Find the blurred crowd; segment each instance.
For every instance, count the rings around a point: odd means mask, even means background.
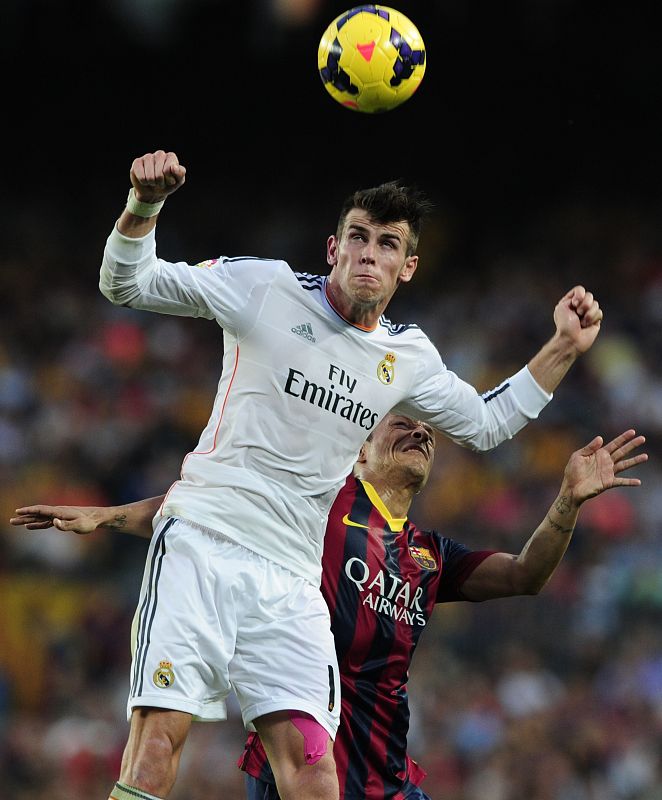
[[[575,283],[585,283],[599,297],[606,319],[595,346],[573,368],[539,419],[497,450],[479,456],[440,439],[432,480],[415,502],[412,519],[471,546],[518,553],[554,498],[568,455],[598,434],[610,437],[631,426],[646,436],[650,462],[636,470],[643,486],[612,491],[585,506],[568,554],[540,596],[439,607],[414,659],[410,684],[412,710],[411,753],[429,773],[424,786],[434,800],[662,800],[662,563],[659,552],[662,524],[662,247],[652,218],[563,206],[536,223],[509,248],[495,231],[464,256],[446,244],[453,227],[439,215],[422,243],[422,264],[414,283],[402,289],[390,315],[395,322],[416,319],[437,344],[448,366],[483,391],[518,369],[553,332],[553,305]],[[0,348],[0,786],[12,800],[82,800],[104,796],[115,779],[128,728],[125,715],[129,662],[129,634],[147,546],[145,540],[101,531],[85,537],[48,531],[30,533],[7,524],[16,507],[27,503],[115,504],[161,494],[177,477],[183,456],[194,446],[209,414],[219,372],[222,333],[215,323],[142,313],[111,306],[96,290],[99,249],[88,248],[85,271],[65,269],[46,293],[41,283],[44,265],[9,257],[0,264],[0,289],[6,298]],[[242,797],[242,779],[235,764],[245,736],[232,699],[228,723],[196,725],[185,752],[173,800]],[[263,254],[278,255],[287,210],[260,234]],[[177,214],[172,212],[162,250],[177,241]],[[296,269],[325,271],[313,249]],[[66,260],[51,239],[50,264]]]

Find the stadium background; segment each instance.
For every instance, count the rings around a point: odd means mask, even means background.
[[[358,116],[335,105],[315,74],[320,32],[346,4],[311,0],[247,0],[239,4],[194,0],[96,0],[88,3],[6,0],[3,4],[3,191],[0,197],[0,287],[3,303],[0,344],[0,672],[0,794],[18,800],[104,798],[114,778],[127,730],[123,715],[128,673],[128,636],[146,545],[129,537],[26,534],[5,523],[17,505],[30,502],[111,503],[162,493],[207,419],[219,367],[219,332],[215,325],[114,309],[97,292],[98,266],[105,238],[125,199],[131,158],[158,147],[175,150],[189,170],[186,187],[168,203],[158,234],[161,254],[195,261],[225,253],[282,256],[300,270],[324,271],[324,241],[335,225],[339,203],[351,189],[398,177],[427,189],[438,209],[421,245],[421,270],[389,310],[393,321],[417,320],[437,344],[449,367],[484,389],[525,362],[553,331],[551,309],[564,290],[579,282],[594,290],[607,318],[595,348],[571,372],[539,420],[492,454],[477,456],[441,442],[434,474],[412,517],[471,545],[518,551],[554,495],[566,457],[598,432],[608,437],[632,425],[647,436],[651,462],[638,472],[646,483],[637,491],[616,490],[587,506],[566,559],[541,597],[440,608],[413,664],[411,752],[430,772],[425,787],[434,800],[654,800],[662,798],[662,567],[660,562],[662,405],[662,238],[660,232],[661,55],[651,5],[537,0],[505,4],[429,0],[398,5],[419,25],[428,49],[428,69],[419,93],[401,109],[378,117]],[[241,797],[241,782],[234,764],[244,737],[234,709],[229,723],[196,727],[185,754],[174,800]]]

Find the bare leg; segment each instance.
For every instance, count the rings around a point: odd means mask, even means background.
[[[120,783],[137,789],[159,798],[165,798],[171,790],[175,781],[182,752],[192,721],[192,716],[187,713],[148,707],[140,707],[133,710],[131,720],[129,737],[123,754],[120,778]]]
[[[306,763],[304,751],[304,736],[291,721],[288,710],[265,715],[254,721],[256,729],[261,739],[273,771],[281,800],[339,800],[339,786],[332,751],[332,742],[329,738],[326,753],[314,764]]]

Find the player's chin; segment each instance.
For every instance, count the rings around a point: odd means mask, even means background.
[[[420,476],[424,476],[426,479],[431,467],[431,461],[429,456],[417,449],[411,449],[406,451],[402,455],[404,460],[411,473]]]
[[[379,284],[374,280],[363,282],[353,287],[351,295],[353,302],[357,305],[365,307],[373,307],[381,303],[383,299],[383,293]]]

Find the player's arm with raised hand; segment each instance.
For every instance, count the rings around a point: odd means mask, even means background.
[[[552,399],[553,393],[578,356],[590,349],[600,330],[603,314],[598,302],[583,286],[577,285],[565,294],[556,304],[553,315],[556,328],[554,335],[524,367],[501,384],[481,394],[483,403],[475,404],[474,388],[455,378],[455,395],[446,402],[447,420],[435,425],[452,438],[476,450],[488,450],[514,435],[527,423],[538,416],[540,412]]]
[[[166,198],[183,185],[186,174],[175,153],[160,150],[134,159],[130,171],[131,187],[125,208],[111,230],[104,249],[99,278],[99,290],[113,304],[184,316],[201,316],[206,310],[194,290],[182,288],[180,284],[186,281],[195,289],[195,279],[185,270],[157,259],[155,231],[156,220]]]
[[[15,526],[23,526],[30,530],[39,530],[54,527],[61,531],[69,531],[79,534],[88,534],[98,529],[108,529],[150,539],[153,533],[152,521],[164,498],[164,495],[128,504],[104,507],[87,507],[37,504],[18,508],[15,512],[16,516],[10,519],[10,523]]]
[[[559,300],[554,310],[554,321],[557,329],[552,337],[531,360],[527,366],[532,375],[541,388],[550,394],[554,391],[577,358],[591,347],[598,335],[603,317],[603,312],[593,294],[580,285],[576,285]]]
[[[634,453],[646,440],[631,428],[605,445],[601,436],[595,437],[589,444],[572,454],[565,468],[562,482],[558,495],[543,520],[518,555],[495,553],[486,558],[471,574],[460,588],[465,599],[478,601],[507,596],[537,594],[549,580],[563,557],[570,542],[582,504],[611,488],[640,486],[639,478],[621,477],[622,472],[647,461],[647,453]]]

